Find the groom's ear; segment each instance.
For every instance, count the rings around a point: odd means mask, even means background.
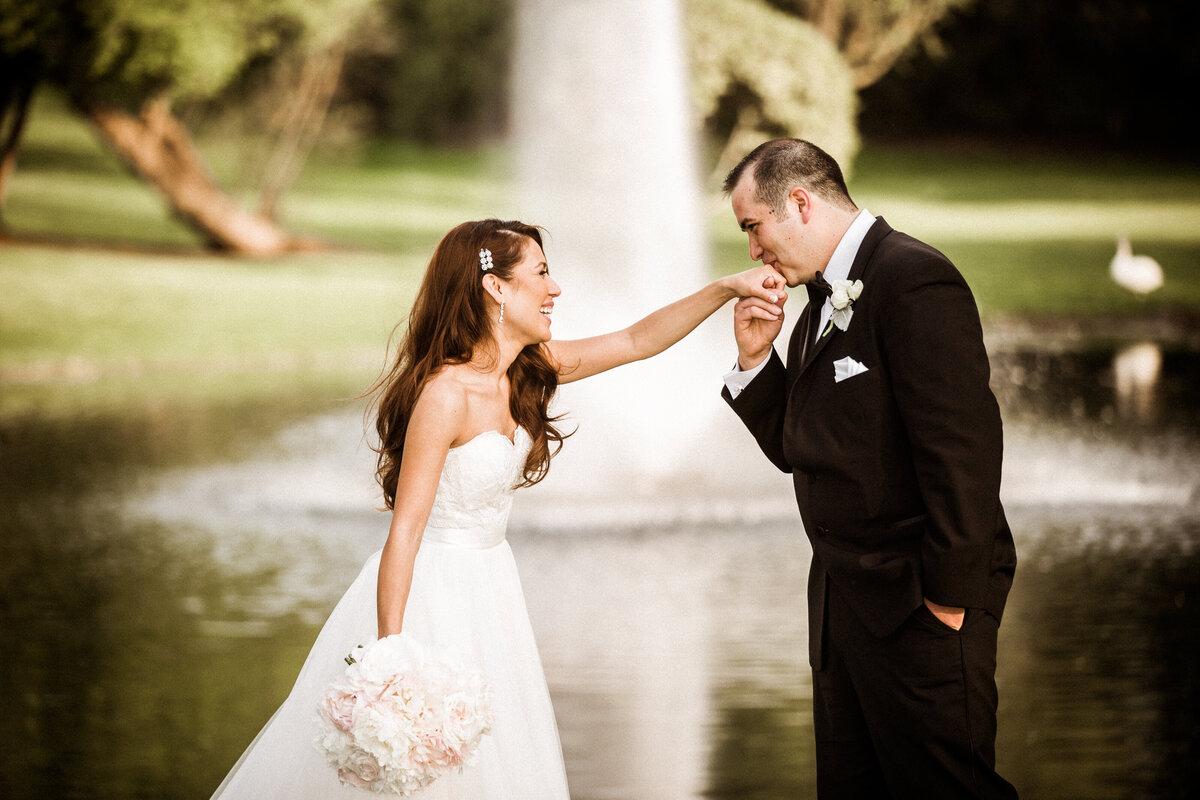
[[[787,200],[789,206],[796,208],[798,214],[803,222],[807,223],[811,217],[812,211],[812,206],[811,197],[808,191],[802,186],[793,186],[789,192]]]

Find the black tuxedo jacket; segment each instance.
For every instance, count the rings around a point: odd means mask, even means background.
[[[796,324],[788,348],[786,368],[774,350],[766,367],[736,399],[722,393],[774,465],[792,474],[799,511],[814,553],[809,579],[810,659],[814,668],[821,666],[827,592],[839,591],[871,633],[883,637],[894,631],[926,598],[944,605],[983,609],[1000,619],[1016,566],[1015,547],[999,498],[1002,450],[1001,419],[989,383],[990,370],[975,301],[960,273],[942,253],[892,228],[880,217],[867,232],[848,277],[864,281],[846,332],[836,329],[813,343],[820,304],[809,304]],[[835,383],[835,362],[850,357],[868,370]]]

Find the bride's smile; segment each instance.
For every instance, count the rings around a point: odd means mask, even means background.
[[[561,288],[551,276],[542,248],[533,239],[526,239],[522,251],[521,261],[513,268],[511,280],[502,282],[504,287],[504,319],[499,325],[501,335],[517,337],[523,344],[533,344],[549,341],[551,337],[551,319],[555,304],[555,298],[561,295]]]

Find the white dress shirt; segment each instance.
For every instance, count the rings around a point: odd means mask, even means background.
[[[867,233],[877,219],[868,211],[862,208],[841,239],[822,274],[825,280],[830,282],[847,279],[855,258]],[[738,368],[736,362],[733,370],[723,377],[732,397],[736,398],[753,380],[761,371],[769,359],[767,358],[754,368],[743,371]],[[832,315],[833,309],[830,297],[826,298],[820,312],[820,321],[816,328],[816,337],[820,338]]]

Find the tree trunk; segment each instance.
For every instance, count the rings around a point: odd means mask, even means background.
[[[206,168],[186,128],[171,112],[168,99],[161,97],[147,103],[136,116],[118,109],[86,103],[79,103],[80,109],[94,124],[102,136],[133,172],[156,187],[179,218],[196,231],[214,248],[243,254],[270,255],[297,248],[299,243],[268,218],[247,211],[218,187]]]
[[[880,2],[876,0],[812,0],[808,3],[793,3],[790,7],[793,12],[805,19],[838,48],[851,68],[856,88],[860,90],[872,85],[886,75],[915,40],[924,35],[953,8],[969,5],[972,0],[906,0],[902,2]]]
[[[899,14],[886,19],[871,18],[864,15],[853,22],[839,48],[852,68],[856,88],[861,90],[874,84],[887,74],[914,41],[932,27],[944,14],[946,9],[943,3],[913,0],[903,14]]]
[[[9,86],[0,102],[0,225],[2,227],[8,182],[15,169],[17,155],[36,81],[30,80],[18,86]]]
[[[339,82],[340,73],[345,57],[345,45],[340,42],[326,50],[305,55],[299,70],[299,79],[288,83],[296,87],[285,95],[286,99],[270,126],[278,130],[279,134],[263,175],[259,188],[259,213],[269,219],[275,219],[279,199],[295,180],[318,137]]]
[[[813,4],[810,23],[814,25],[821,34],[840,48],[844,23],[846,15],[845,3],[841,0],[817,0]]]

